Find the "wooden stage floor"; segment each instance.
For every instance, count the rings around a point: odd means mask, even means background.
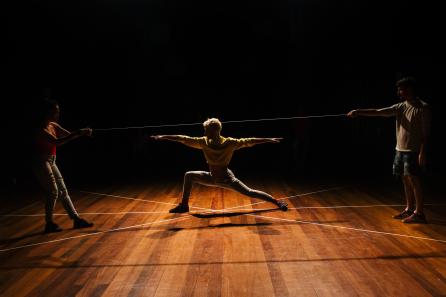
[[[237,296],[281,296],[446,296],[446,199],[437,190],[427,194],[426,209],[429,225],[406,225],[390,217],[403,207],[402,190],[399,183],[384,181],[348,184],[255,180],[246,181],[249,186],[267,191],[279,198],[293,196],[288,199],[290,210],[284,213],[268,203],[249,205],[260,201],[226,190],[199,186],[194,188],[191,198],[191,213],[178,215],[169,214],[168,209],[178,202],[181,192],[181,183],[172,180],[160,183],[141,183],[70,190],[72,199],[81,216],[96,223],[94,228],[75,230],[58,202],[56,209],[56,221],[65,231],[54,234],[43,234],[43,203],[35,197],[21,197],[31,202],[4,207],[0,219],[0,296]],[[2,202],[11,199],[2,196]],[[223,210],[212,213],[208,210]]]

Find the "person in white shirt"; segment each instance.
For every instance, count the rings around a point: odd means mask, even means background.
[[[418,97],[416,91],[416,80],[411,77],[407,77],[400,80],[396,83],[398,95],[403,102],[385,108],[377,109],[361,109],[353,110],[348,113],[349,117],[364,116],[371,116],[396,117],[396,152],[393,167],[393,172],[395,175],[402,176],[405,192],[406,202],[406,208],[400,213],[394,216],[395,219],[400,219],[405,223],[427,223],[423,210],[424,202],[423,194],[420,179],[421,168],[426,165],[426,147],[428,142],[431,123],[431,111],[429,105]]]

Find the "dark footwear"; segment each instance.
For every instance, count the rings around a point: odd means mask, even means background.
[[[44,231],[44,233],[50,233],[61,232],[62,230],[58,225],[52,222],[48,223],[46,223]]]
[[[274,203],[283,211],[287,211],[288,209],[288,204],[285,202],[281,200],[278,200]]]
[[[412,215],[408,217],[401,221],[404,223],[408,223],[409,224],[413,223],[418,224],[427,224],[427,221],[423,213],[413,213]]]
[[[79,218],[80,219],[75,219],[73,223],[73,229],[85,228],[92,227],[94,224],[87,221],[85,219]]]
[[[176,207],[169,210],[169,213],[182,213],[189,212],[189,206],[186,204],[181,204],[180,202],[180,204],[176,206]]]
[[[391,218],[396,219],[397,219],[401,220],[409,217],[414,213],[413,210],[405,210],[400,213],[396,215],[395,215]]]

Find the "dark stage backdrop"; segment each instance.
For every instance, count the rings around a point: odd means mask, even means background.
[[[445,121],[443,116],[444,52],[440,46],[443,26],[439,8],[431,3],[412,3],[408,1],[331,1],[324,0],[186,1],[180,0],[114,1],[28,1],[6,5],[7,28],[5,62],[6,86],[3,90],[2,113],[7,122],[3,148],[2,182],[8,184],[26,182],[29,178],[29,133],[37,99],[47,96],[59,100],[61,108],[61,124],[70,129],[88,126],[95,128],[202,122],[208,117],[218,117],[222,120],[234,120],[345,113],[355,108],[388,106],[398,101],[393,83],[402,76],[413,75],[419,80],[421,96],[434,107],[434,119],[430,169],[432,173],[444,171],[445,161],[440,145]],[[266,144],[237,152],[230,167],[241,174],[294,174],[307,176],[370,175],[390,175],[394,146],[394,121],[390,119],[365,119],[327,118],[310,120],[229,124],[223,128],[223,135],[238,137],[285,137],[282,144]],[[66,177],[73,181],[134,177],[179,176],[187,169],[204,169],[206,164],[200,152],[175,143],[143,141],[145,136],[153,134],[175,134],[202,135],[202,126],[99,132],[90,139],[81,139],[59,149],[59,164]]]

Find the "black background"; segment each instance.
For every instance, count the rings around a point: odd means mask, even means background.
[[[405,75],[415,76],[420,84],[420,96],[433,106],[434,118],[429,158],[431,174],[441,175],[446,162],[441,145],[445,120],[443,115],[444,51],[440,45],[444,36],[441,12],[435,1],[330,1],[326,0],[186,1],[182,0],[114,1],[32,1],[8,4],[4,11],[7,22],[3,71],[6,75],[2,113],[6,123],[3,144],[2,182],[9,185],[24,185],[31,177],[29,168],[30,134],[35,102],[46,96],[58,100],[61,108],[60,124],[69,129],[84,127],[101,128],[201,122],[209,117],[219,117],[221,121],[347,113],[350,109],[388,106],[398,102],[394,82]],[[281,144],[266,144],[235,153],[231,166],[239,174],[326,176],[390,175],[395,143],[394,120],[382,118],[352,119],[338,117],[300,121],[271,121],[224,125],[222,135],[237,137],[285,137]],[[59,165],[69,182],[169,176],[179,177],[185,170],[206,169],[204,159],[200,152],[174,143],[145,141],[144,136],[154,134],[183,134],[200,136],[203,128],[198,125],[189,127],[141,129],[98,132],[90,139],[80,139],[58,149]],[[308,142],[307,167],[293,171],[293,141],[299,137]],[[304,127],[302,135],[293,133],[295,125]]]

